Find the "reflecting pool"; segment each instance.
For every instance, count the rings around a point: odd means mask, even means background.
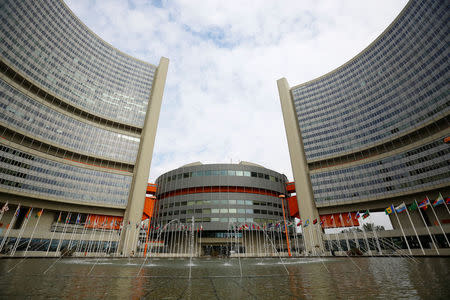
[[[42,298],[69,299],[449,299],[450,293],[449,275],[450,271],[450,258],[414,258],[385,257],[369,258],[351,258],[305,258],[283,259],[284,264],[278,259],[271,258],[255,259],[193,259],[191,264],[189,259],[139,259],[89,259],[79,258],[51,259],[0,259],[0,299]]]

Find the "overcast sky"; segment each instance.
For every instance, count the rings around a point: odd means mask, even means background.
[[[66,0],[67,4],[82,21],[97,34],[115,47],[133,56],[157,65],[161,56],[169,57],[170,61],[149,181],[154,182],[159,175],[190,162],[219,163],[250,161],[285,174],[292,181],[292,173],[276,83],[277,79],[286,77],[291,86],[310,80],[332,70],[352,58],[376,38],[393,20],[405,5],[406,0],[342,1],[232,1],[190,0],[182,1]]]

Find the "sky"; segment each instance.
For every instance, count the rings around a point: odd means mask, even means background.
[[[405,0],[281,1],[254,1],[176,0],[172,1],[116,0],[65,0],[69,7],[91,30],[118,49],[133,56],[156,65],[162,56],[169,58],[170,62],[157,133],[149,181],[153,182],[162,174],[185,164],[197,161],[205,163],[226,163],[244,161],[257,163],[286,175],[289,180],[293,179],[276,81],[285,76],[291,87],[318,77],[342,65],[370,44],[394,19],[406,4]]]

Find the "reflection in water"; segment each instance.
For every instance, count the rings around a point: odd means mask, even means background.
[[[381,258],[354,258],[354,264],[345,258],[329,258],[321,259],[303,258],[285,259],[285,265],[290,275],[285,272],[284,267],[278,259],[241,259],[243,276],[241,278],[238,259],[194,259],[192,269],[192,279],[188,280],[189,272],[189,259],[163,259],[146,261],[140,276],[136,276],[143,259],[100,259],[88,277],[89,272],[96,260],[92,259],[64,259],[57,262],[53,259],[29,259],[18,265],[10,274],[6,272],[17,264],[19,260],[9,259],[0,259],[0,298],[29,298],[110,299],[253,299],[368,299],[376,298],[387,299],[446,299],[450,292],[450,287],[447,283],[450,273],[450,258],[417,258],[417,262],[404,258],[379,257]],[[43,276],[43,272],[54,262],[53,267]]]

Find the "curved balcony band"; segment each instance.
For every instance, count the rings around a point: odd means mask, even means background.
[[[42,197],[51,197],[56,198],[60,201],[78,202],[93,205],[97,204],[114,206],[125,208],[128,199],[130,186],[131,186],[132,174],[127,175],[123,175],[107,172],[103,172],[61,163],[24,152],[0,143],[0,188],[15,192]]]
[[[8,125],[11,129],[21,131],[27,134],[28,136],[37,138],[47,142],[52,143],[79,153],[134,164],[139,146],[139,138],[100,128],[78,120],[72,117],[59,112],[23,94],[0,79],[0,96],[2,100],[0,104],[0,122]]]
[[[339,204],[373,200],[400,194],[407,194],[439,187],[445,187],[449,185],[450,171],[450,147],[443,142],[444,135],[433,141],[394,155],[349,167],[339,168],[333,171],[317,172],[311,172],[311,179],[315,200],[318,207]]]

